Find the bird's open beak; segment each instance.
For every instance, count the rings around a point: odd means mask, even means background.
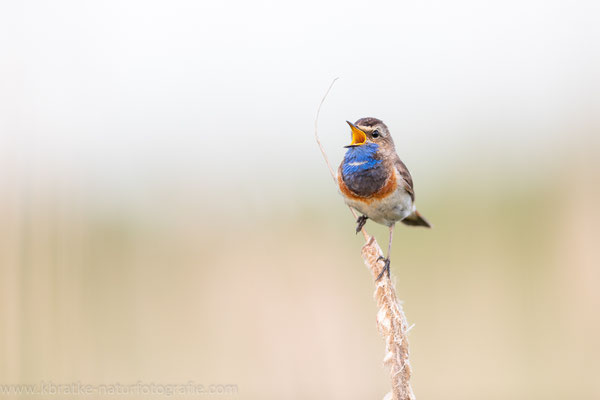
[[[366,143],[367,138],[365,133],[350,122],[346,121],[351,128],[352,134],[352,140],[350,144],[350,145],[344,147],[350,147],[362,145]]]

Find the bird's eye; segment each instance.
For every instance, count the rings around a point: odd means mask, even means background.
[[[379,131],[378,130],[374,130],[372,133],[372,137],[375,138],[379,137],[380,135]]]

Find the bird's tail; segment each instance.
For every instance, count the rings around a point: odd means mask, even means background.
[[[401,222],[407,225],[414,226],[423,226],[429,228],[431,228],[431,224],[417,211],[415,210],[414,212],[404,219]]]

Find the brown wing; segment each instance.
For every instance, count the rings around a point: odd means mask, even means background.
[[[395,166],[404,181],[404,188],[409,194],[414,203],[415,194],[414,196],[413,182],[412,178],[407,168],[403,162],[402,162],[398,156],[395,162]]]

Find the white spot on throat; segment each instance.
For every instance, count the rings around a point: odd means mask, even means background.
[[[367,163],[367,161],[362,161],[360,162],[351,162],[347,164],[350,166],[359,166]]]

